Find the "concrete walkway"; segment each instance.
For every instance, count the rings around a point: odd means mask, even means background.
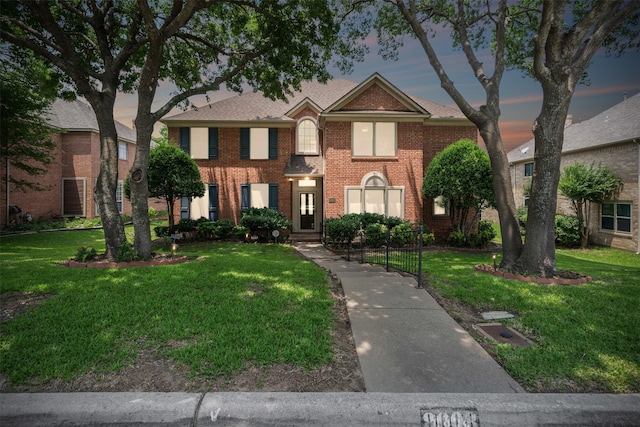
[[[326,249],[320,243],[299,243],[295,247],[300,253],[321,267],[336,275],[341,282],[347,299],[347,307],[367,392],[421,393],[511,393],[524,391],[471,336],[448,315],[424,289],[416,289],[417,281],[412,277],[406,277],[394,272],[386,272],[384,268],[376,265],[360,264],[356,261],[349,262]]]

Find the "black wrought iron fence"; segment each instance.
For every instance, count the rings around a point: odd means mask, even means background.
[[[385,267],[387,271],[393,270],[400,271],[416,276],[418,283],[418,287],[422,287],[422,259],[424,244],[424,225],[407,225],[390,229],[383,226],[373,230],[369,227],[365,230],[361,229],[355,233],[355,237],[350,240],[337,242],[330,239],[325,239],[324,244],[343,252],[343,257],[348,260],[356,260],[361,263],[379,264]]]

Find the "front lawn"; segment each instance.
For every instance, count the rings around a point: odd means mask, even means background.
[[[0,325],[0,373],[11,384],[41,384],[53,379],[69,380],[84,374],[117,372],[134,363],[139,352],[151,348],[189,368],[191,376],[206,379],[252,366],[282,363],[311,369],[332,361],[332,343],[333,302],[327,275],[313,264],[295,255],[290,247],[284,246],[225,243],[181,243],[179,253],[198,258],[184,264],[110,269],[65,268],[56,264],[74,256],[79,246],[93,246],[100,252],[105,251],[102,230],[57,232],[2,237],[0,241],[0,258],[1,292],[6,295],[17,292],[51,296],[34,308]]]
[[[423,263],[429,276],[427,285],[444,298],[463,302],[477,314],[483,311],[504,310],[518,315],[515,319],[503,321],[534,340],[534,345],[527,348],[498,345],[488,341],[483,342],[514,378],[530,391],[560,391],[632,393],[640,392],[640,258],[634,254],[608,248],[595,248],[586,250],[557,250],[557,265],[559,269],[576,271],[594,277],[591,283],[570,286],[544,285],[502,279],[472,270],[473,264],[492,263],[491,254],[466,254],[450,252],[426,252]]]

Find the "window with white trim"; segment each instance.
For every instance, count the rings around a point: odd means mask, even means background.
[[[353,157],[397,157],[396,122],[352,122],[352,153]]]
[[[360,186],[351,186],[345,187],[345,213],[377,213],[387,216],[404,217],[404,187],[397,187],[389,186],[385,177],[378,173],[370,173],[363,178]]]
[[[533,173],[533,162],[529,162],[524,164],[524,176],[527,177],[532,177]]]
[[[309,155],[318,154],[318,129],[315,120],[308,117],[304,117],[298,122],[297,131],[297,137],[296,154]]]
[[[608,202],[601,204],[601,229],[618,232],[631,233],[631,213],[632,211],[630,202]]]
[[[128,158],[128,146],[126,142],[118,142],[118,158],[121,160],[127,160]]]
[[[433,206],[433,215],[436,216],[440,216],[447,215],[447,205],[444,201],[444,200],[443,196],[439,196],[435,198],[434,197]]]

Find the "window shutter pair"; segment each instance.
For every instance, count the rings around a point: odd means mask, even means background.
[[[241,184],[241,212],[248,210],[251,206],[250,197],[250,184]],[[273,184],[269,184],[269,209],[278,210],[278,184]]]
[[[250,128],[240,128],[240,159],[250,159]],[[269,159],[278,159],[278,128],[269,128],[268,147]]]
[[[218,159],[218,128],[208,128],[208,159]],[[182,127],[179,129],[180,135],[180,148],[186,153],[190,154],[190,128],[186,127]]]

